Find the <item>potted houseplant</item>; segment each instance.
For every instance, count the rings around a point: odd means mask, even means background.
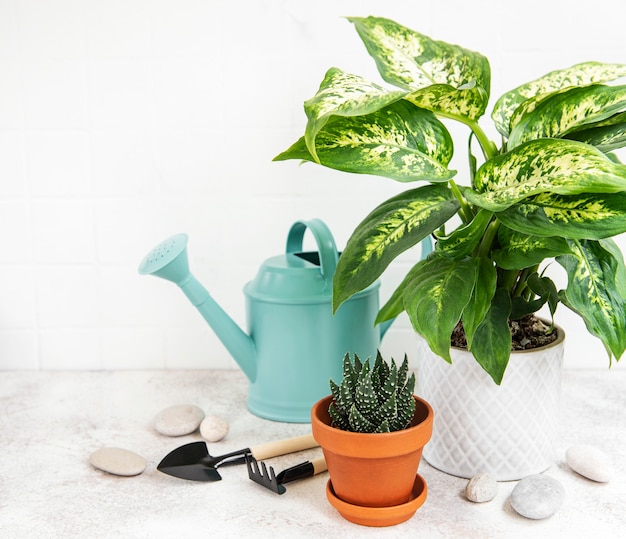
[[[562,330],[554,325],[553,314],[561,302],[582,318],[589,332],[602,341],[610,358],[620,359],[626,347],[626,271],[621,251],[611,238],[626,231],[626,168],[612,152],[626,144],[626,85],[607,85],[626,75],[626,65],[588,62],[552,72],[508,92],[496,100],[491,116],[502,140],[496,145],[479,124],[488,107],[491,74],[488,59],[479,53],[433,39],[382,17],[350,18],[384,80],[397,88],[393,90],[336,68],[328,70],[315,96],[304,103],[307,120],[304,136],[274,160],[307,160],[338,170],[384,176],[400,182],[423,183],[381,203],[356,226],[339,261],[333,283],[333,309],[377,279],[395,258],[431,234],[437,242],[433,254],[411,268],[377,316],[380,323],[406,311],[415,331],[427,343],[422,347],[447,360],[439,364],[448,371],[456,349],[466,347],[473,367],[486,377],[494,397],[482,398],[483,381],[474,400],[483,402],[493,412],[501,407],[519,416],[510,402],[532,403],[534,396],[501,396],[513,368],[513,333],[531,328],[519,338],[523,348],[533,348],[554,341],[561,347]],[[468,128],[467,155],[467,176],[457,183],[455,171],[448,168],[454,150],[452,137],[443,121],[459,122]],[[564,269],[568,284],[560,291],[545,270],[554,259]],[[453,459],[472,452],[471,444],[450,450]],[[422,379],[437,376],[419,376],[420,394],[430,401],[441,418],[439,406],[421,387]],[[500,415],[490,425],[508,425],[512,418]],[[541,309],[549,313],[545,325],[538,322],[536,313]],[[462,374],[459,379],[466,387],[478,383]],[[430,448],[443,436],[436,425]],[[554,420],[535,420],[538,424],[554,425]],[[443,402],[457,390],[451,385]],[[447,433],[449,440],[466,436]],[[558,374],[551,388],[558,392]],[[439,388],[452,383],[435,380]]]
[[[398,368],[392,358],[389,366],[378,352],[373,367],[368,359],[363,363],[355,353],[353,362],[348,352],[343,359],[343,376],[340,386],[330,380],[331,395],[319,400],[311,410],[312,434],[322,448],[330,476],[326,491],[328,500],[347,520],[369,526],[388,526],[408,520],[425,501],[428,487],[417,471],[424,446],[432,435],[433,411],[428,403],[414,395],[415,375],[410,376],[407,357]]]

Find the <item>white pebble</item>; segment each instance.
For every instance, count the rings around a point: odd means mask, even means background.
[[[569,448],[566,452],[566,461],[570,468],[579,474],[591,480],[598,482],[607,482],[612,478],[613,472],[613,468],[610,457],[597,447],[589,445],[577,445]]]
[[[473,476],[468,482],[466,486],[465,493],[466,497],[470,501],[479,503],[486,502],[493,500],[497,494],[498,487],[497,482],[494,477],[487,473],[480,473]]]
[[[194,405],[176,405],[163,410],[155,417],[154,424],[156,430],[161,434],[168,436],[181,436],[195,432],[204,418],[204,412],[198,407]]]
[[[89,460],[90,464],[98,469],[111,474],[122,476],[132,476],[141,474],[146,469],[146,460],[141,456],[131,451],[125,449],[114,447],[103,447],[90,455]]]
[[[518,482],[511,493],[510,502],[514,510],[519,514],[530,519],[543,519],[551,516],[558,511],[563,502],[565,495],[565,490],[561,483],[551,477],[538,474],[527,477]]]
[[[229,430],[229,425],[223,418],[213,415],[204,418],[200,425],[200,434],[207,442],[216,442],[222,440],[227,434]]]

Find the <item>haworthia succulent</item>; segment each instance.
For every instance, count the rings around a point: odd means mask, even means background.
[[[524,84],[502,95],[495,104],[492,114],[492,118],[499,132],[507,138],[510,131],[510,121],[515,111],[525,100],[534,98],[543,94],[547,94],[561,90],[568,87],[579,86],[585,86],[595,83],[602,83],[612,81],[626,76],[626,64],[608,64],[596,62],[584,62],[565,69],[556,70],[530,82]]]
[[[344,357],[343,362],[344,376],[340,386],[331,380],[330,384],[333,399],[328,410],[334,427],[353,432],[371,433],[390,432],[407,428],[414,414],[415,402],[413,395],[415,384],[415,375],[408,376],[408,359],[406,355],[399,369],[392,358],[390,366],[385,363],[379,351],[373,367],[370,367],[370,358],[362,363],[355,353],[353,363],[348,352]]]
[[[626,190],[626,166],[611,161],[600,151],[591,146],[575,141],[556,139],[538,139],[526,143],[505,154],[496,157],[484,163],[477,171],[474,180],[475,191],[468,190],[463,194],[472,203],[492,211],[501,211],[530,196],[544,192],[560,194],[601,193],[615,193]]]

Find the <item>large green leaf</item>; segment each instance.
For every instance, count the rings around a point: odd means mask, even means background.
[[[387,321],[393,319],[403,312],[405,311],[404,298],[404,291],[406,284],[410,282],[419,275],[420,275],[422,266],[425,262],[425,260],[421,260],[412,267],[405,275],[402,281],[398,286],[384,305],[380,309],[375,320],[375,324]]]
[[[560,256],[556,260],[566,269],[568,276],[567,289],[561,293],[561,301],[582,317],[589,332],[599,338],[605,346],[610,357],[620,358],[626,348],[626,303],[616,281],[616,275],[623,275],[623,259],[611,250],[605,249],[600,241],[570,241],[572,254]]]
[[[472,203],[492,211],[501,211],[530,196],[544,192],[568,195],[588,192],[599,193],[616,193],[626,189],[626,166],[612,161],[596,148],[580,142],[558,139],[539,139],[527,142],[508,152],[485,162],[478,170],[474,178],[474,190],[468,190],[463,194]]]
[[[474,82],[488,93],[490,86],[490,71],[488,59],[482,55],[459,46],[436,40],[405,27],[389,19],[374,17],[349,17],[369,52],[376,62],[380,74],[387,82],[409,90],[420,88],[433,84],[449,84],[457,88]]]
[[[512,339],[508,323],[511,307],[511,301],[507,290],[499,288],[494,295],[490,306],[484,319],[475,331],[471,352],[483,369],[489,374],[496,384],[500,385],[506,369],[511,353]]]
[[[533,110],[524,114],[516,121],[516,114],[511,122],[512,128],[507,147],[511,149],[527,141],[539,138],[559,138],[585,125],[606,119],[626,109],[626,86],[615,86],[591,85],[584,87],[575,87],[563,92],[558,92],[541,100]]]
[[[317,160],[315,141],[317,135],[331,116],[354,116],[365,115],[379,110],[403,97],[407,92],[390,92],[384,88],[356,75],[348,74],[337,68],[331,68],[327,72],[315,96],[304,103],[304,107],[308,120],[305,132],[305,139],[306,145],[313,158]]]
[[[527,233],[520,233],[505,226],[500,226],[498,230],[498,239],[499,249],[493,251],[492,256],[498,266],[506,270],[519,270],[537,265],[547,258],[553,258],[559,255],[566,254],[570,251],[568,242],[563,237],[540,237],[531,235]]]
[[[615,115],[608,119],[600,122],[595,123],[582,129],[566,134],[565,138],[581,141],[594,146],[606,153],[619,148],[626,146],[626,113],[621,113]]]
[[[475,257],[457,260],[434,256],[420,263],[420,272],[404,288],[404,302],[407,312],[414,328],[427,342],[433,352],[450,362],[450,340],[452,332],[459,320],[464,309],[470,300],[476,280],[478,261]]]
[[[579,86],[586,86],[590,84],[607,82],[615,80],[626,75],[626,64],[607,64],[596,62],[586,62],[564,69],[553,71],[537,79],[522,85],[502,95],[495,104],[492,114],[492,118],[499,132],[507,138],[510,131],[510,120],[515,111],[525,100],[534,98],[543,94],[547,94],[561,90],[568,87]]]
[[[431,112],[417,107],[405,101],[399,101],[375,112],[356,117],[330,116],[324,126],[317,134],[315,142],[318,162],[327,167],[348,172],[378,175],[403,182],[423,180],[434,182],[444,182],[454,176],[455,172],[447,168],[453,152],[452,140],[446,128]],[[299,159],[316,161],[310,151],[304,152],[305,141],[300,140],[286,151],[277,156],[274,160]]]
[[[534,272],[527,277],[526,283],[531,294],[529,299],[522,297],[513,297],[511,304],[511,312],[510,316],[511,320],[518,320],[527,315],[535,313],[547,302],[552,316],[553,316],[558,304],[559,300],[558,292],[555,284],[550,278],[539,276],[539,273]]]
[[[462,315],[463,327],[466,338],[468,349],[471,349],[475,333],[478,327],[483,321],[489,309],[496,290],[497,282],[497,272],[492,260],[486,257],[478,258],[478,263],[476,281],[472,294],[471,299],[464,309]]]
[[[333,308],[335,312],[345,300],[373,283],[382,273],[393,259],[406,250],[415,245],[438,228],[457,212],[460,204],[445,185],[427,185],[422,187],[399,194],[384,202],[371,212],[355,229],[339,259],[333,282]]]
[[[508,227],[524,234],[547,237],[554,236],[571,239],[602,239],[626,232],[626,191],[617,193],[601,194],[559,195],[549,193],[543,193],[528,198],[497,214],[500,221]]]
[[[484,114],[488,101],[488,94],[479,86],[472,84],[458,89],[451,86],[438,84],[430,86],[424,89],[414,91],[404,98],[418,106],[449,117],[457,119],[469,118],[471,120],[476,120]]]
[[[436,233],[437,241],[436,248],[438,253],[444,256],[452,258],[462,258],[469,255],[480,242],[483,237],[485,231],[491,220],[493,213],[486,210],[481,209],[471,222],[456,229],[448,236],[441,236]]]

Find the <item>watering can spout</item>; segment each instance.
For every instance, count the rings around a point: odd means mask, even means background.
[[[257,364],[256,349],[253,341],[213,299],[205,288],[189,271],[186,246],[187,242],[187,234],[179,234],[165,240],[154,248],[142,261],[139,267],[140,274],[157,276],[177,284],[211,327],[251,382],[255,381],[257,373]]]

